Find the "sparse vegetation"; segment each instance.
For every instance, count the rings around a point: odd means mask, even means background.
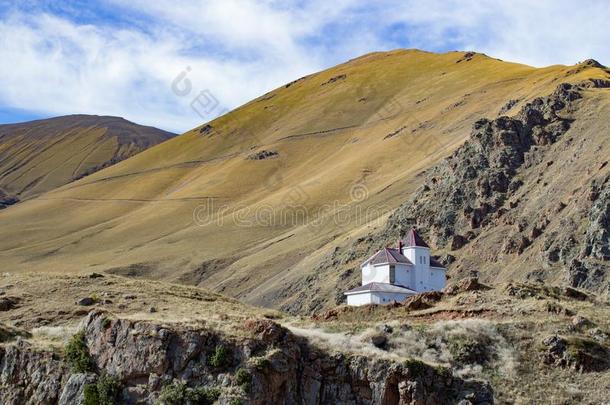
[[[477,364],[486,365],[491,361],[491,350],[493,350],[493,343],[487,339],[478,340],[470,336],[468,337],[458,337],[449,341],[448,346],[454,362],[459,365]]]
[[[90,372],[95,370],[95,363],[91,357],[87,346],[84,331],[79,331],[74,335],[65,348],[65,356],[73,372],[80,373]]]
[[[189,388],[183,381],[174,381],[176,382],[164,386],[158,399],[157,403],[160,405],[181,405],[185,404],[202,405],[212,404],[217,401],[220,396],[221,392],[217,387],[203,387]]]
[[[239,368],[235,374],[236,381],[244,391],[245,392],[249,392],[251,388],[252,382],[252,376],[249,371],[243,368]]]
[[[7,342],[17,338],[18,336],[25,337],[29,337],[32,335],[25,331],[14,328],[7,325],[0,324],[0,343]]]
[[[89,384],[85,385],[83,393],[84,399],[83,405],[119,405],[118,398],[120,390],[120,382],[116,377],[106,374],[102,374],[95,384]]]
[[[214,353],[213,353],[208,360],[208,365],[214,368],[222,368],[226,366],[230,363],[231,351],[223,345],[219,345],[215,347]]]
[[[608,333],[610,327],[606,303],[599,296],[580,301],[564,295],[556,299],[545,294],[523,298],[514,296],[501,285],[492,290],[465,292],[445,297],[430,309],[406,312],[401,308],[353,309],[349,321],[340,316],[329,320],[310,318],[294,318],[285,314],[285,326],[296,334],[301,334],[321,350],[329,347],[341,353],[347,365],[360,356],[378,357],[401,362],[404,369],[409,368],[413,376],[422,375],[435,381],[449,381],[461,378],[473,378],[490,382],[498,403],[518,402],[599,403],[603,400],[596,388],[603,385],[608,372]],[[191,288],[141,280],[136,301],[146,300],[146,304],[134,308],[146,308],[153,303],[159,308],[170,306],[153,301],[152,297],[170,289],[163,297],[174,304],[171,316],[181,316],[175,330],[181,330],[184,320],[190,321],[188,327],[218,330],[223,337],[218,343],[221,349],[213,344],[208,347],[206,361],[223,367],[214,368],[214,372],[233,373],[233,385],[222,391],[222,403],[247,402],[246,398],[254,389],[254,385],[247,391],[248,373],[251,377],[270,372],[270,359],[281,358],[281,349],[272,345],[257,352],[238,368],[231,368],[234,355],[229,342],[252,338],[252,334],[227,326],[229,322],[237,324],[247,309],[220,296],[215,305],[227,310],[227,321],[218,329],[218,324],[202,323],[200,316],[208,313],[207,303],[196,298],[191,306],[190,296],[205,297],[208,292]],[[31,341],[35,349],[61,346],[63,354],[68,352],[68,346],[74,348],[75,358],[87,361],[85,336],[73,326],[85,315],[66,314],[66,322],[34,327]],[[208,387],[196,387],[190,379],[181,386],[164,388],[168,403],[211,403],[221,391]],[[42,284],[63,290],[76,287],[86,289],[90,279],[53,276],[42,278]],[[113,283],[106,286],[111,298],[133,292],[135,285],[134,281],[110,275],[104,281]],[[549,363],[542,360],[551,347],[542,343],[545,338],[556,334],[562,339],[564,347]],[[30,325],[34,323],[34,315],[49,320],[59,312],[58,301],[54,300],[45,314],[39,306],[24,314]],[[10,276],[4,282],[37,291],[32,280],[41,280],[38,276]],[[107,391],[95,382],[86,388],[86,404],[100,404],[99,392]],[[366,337],[371,333],[384,333],[388,340],[387,350],[378,350]],[[75,308],[73,296],[91,296],[90,290],[66,294],[65,304]],[[97,315],[101,327],[115,321],[112,315],[100,311]],[[483,309],[486,319],[472,319],[482,312],[467,312],[470,308]],[[0,313],[3,322],[9,323],[10,313]],[[558,307],[550,315],[548,303],[555,303]],[[567,315],[566,307],[578,316]],[[260,319],[267,310],[257,312]],[[34,305],[31,301],[24,300],[24,305]],[[190,319],[186,315],[189,310],[194,316]],[[23,382],[12,387],[26,387]],[[168,402],[178,397],[177,402]],[[51,356],[45,362],[53,361]]]
[[[261,372],[264,372],[269,369],[270,365],[270,364],[269,360],[265,357],[261,356],[256,356],[249,359],[249,363],[257,370]]]

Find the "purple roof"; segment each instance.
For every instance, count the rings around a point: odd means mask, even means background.
[[[374,265],[379,264],[386,264],[401,263],[405,264],[412,265],[408,258],[407,258],[401,253],[399,249],[393,248],[384,248],[376,253],[363,263],[365,264],[370,263]]]
[[[411,228],[405,237],[404,241],[404,245],[407,247],[421,247],[430,248],[427,244],[421,237],[417,232],[415,228]]]

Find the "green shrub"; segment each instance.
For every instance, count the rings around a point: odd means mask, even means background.
[[[229,405],[243,405],[243,403],[241,399],[240,399],[234,398],[236,399],[232,399],[229,403]]]
[[[435,368],[436,374],[440,377],[444,379],[448,379],[452,378],[453,374],[451,368],[440,366],[436,366]]]
[[[166,385],[163,388],[158,399],[159,404],[168,405],[181,404],[185,402],[187,397],[187,387],[185,383],[181,382],[174,382],[174,383]]]
[[[224,367],[229,364],[230,359],[229,358],[231,354],[229,350],[222,345],[217,345],[215,350],[211,357],[209,358],[208,363],[211,367],[220,368]]]
[[[94,384],[87,384],[84,386],[83,395],[84,399],[83,400],[83,405],[99,405],[100,403],[99,397],[96,385]]]
[[[221,393],[219,389],[214,387],[210,388],[204,387],[188,388],[184,382],[177,381],[175,382],[164,386],[158,399],[158,403],[164,405],[180,405],[184,404],[205,405],[213,404],[219,397]]]
[[[236,373],[235,376],[237,382],[245,392],[249,392],[251,388],[252,382],[252,375],[247,370],[243,368],[239,368]]]
[[[84,331],[80,331],[73,336],[66,346],[65,353],[66,358],[73,372],[80,373],[90,372],[95,370],[95,363],[91,357],[85,341],[85,335]]]
[[[214,387],[210,388],[202,387],[197,387],[189,391],[187,389],[188,395],[188,399],[194,404],[203,405],[212,404],[217,401],[220,396],[221,392],[218,388]]]
[[[106,374],[102,374],[98,380],[96,385],[100,400],[100,405],[114,405],[120,391],[120,383],[117,378]]]
[[[95,384],[87,384],[84,388],[84,398],[83,405],[118,405],[117,398],[120,391],[120,383],[117,378],[103,373],[99,378]]]

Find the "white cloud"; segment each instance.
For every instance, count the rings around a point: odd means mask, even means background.
[[[537,1],[521,0],[502,1],[486,0],[428,0],[424,2],[413,0],[405,0],[396,8],[388,8],[385,17],[387,21],[406,22],[414,28],[414,35],[410,38],[415,46],[430,47],[440,46],[449,39],[454,43],[461,43],[463,49],[485,52],[493,56],[508,60],[539,66],[555,64],[573,64],[588,58],[602,58],[609,54],[610,48],[608,37],[603,28],[610,18],[610,4],[603,0],[585,0],[577,2],[569,0],[541,0]]]
[[[203,119],[188,106],[199,91],[206,89],[225,107],[233,108],[285,82],[367,52],[401,47],[416,47],[431,50],[467,49],[485,52],[493,56],[540,66],[555,63],[571,64],[583,59],[608,55],[610,48],[603,28],[610,17],[610,10],[605,1],[556,1],[426,0],[382,0],[373,3],[361,0],[311,1],[247,0],[185,0],[131,1],[108,0],[93,4],[105,13],[113,12],[121,22],[78,17],[78,7],[70,7],[70,13],[58,13],[52,8],[15,9],[5,13],[0,22],[0,99],[0,105],[54,115],[77,113],[120,115],[137,122],[182,132],[202,123],[222,110],[220,106]],[[171,83],[187,66],[191,68],[187,76],[193,87],[191,94],[181,97],[172,92]],[[97,10],[92,8],[87,15],[95,15]]]

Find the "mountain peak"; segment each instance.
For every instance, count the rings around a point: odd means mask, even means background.
[[[598,68],[605,68],[605,66],[593,59],[588,59],[578,64],[583,65]]]

